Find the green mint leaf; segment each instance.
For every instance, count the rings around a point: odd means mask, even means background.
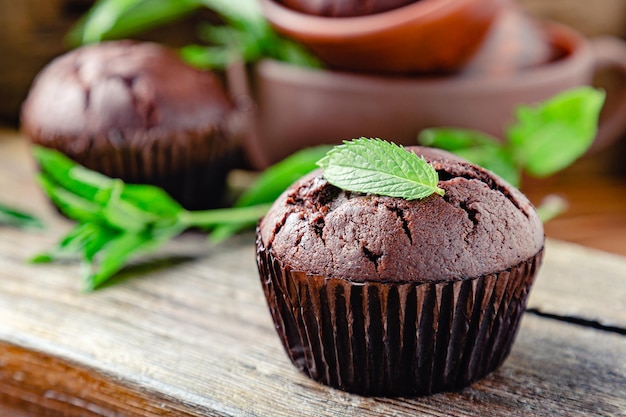
[[[313,54],[298,43],[287,38],[280,36],[275,31],[267,30],[266,39],[261,45],[261,57],[265,56],[297,66],[308,68],[314,68],[319,69],[324,67],[323,63]]]
[[[0,225],[5,225],[25,229],[42,229],[44,226],[41,220],[29,214],[14,208],[1,204],[0,205]]]
[[[126,38],[150,29],[181,18],[202,6],[200,0],[98,0],[90,10],[70,31],[67,36],[68,43],[75,46],[82,44],[98,42],[107,39],[117,39]]]
[[[81,167],[72,160],[62,153],[56,150],[36,145],[32,147],[32,152],[39,166],[42,176],[46,178],[49,183],[64,189],[72,189],[77,196],[89,200],[93,200],[99,191],[110,186],[110,179],[103,175]]]
[[[79,221],[88,221],[98,217],[99,208],[97,204],[74,193],[68,191],[52,181],[49,177],[42,173],[38,177],[38,183],[55,205],[69,218]]]
[[[91,263],[84,268],[86,272],[84,279],[85,289],[89,291],[94,290],[100,287],[108,280],[121,270],[130,258],[144,251],[148,251],[164,241],[156,241],[148,234],[120,233],[111,240],[105,243],[100,249],[100,258],[98,263]]]
[[[228,67],[233,61],[233,56],[232,52],[229,48],[225,48],[221,46],[215,47],[194,44],[182,47],[179,52],[183,60],[190,65],[203,70],[223,69]]]
[[[101,41],[106,33],[112,28],[122,15],[126,14],[132,7],[140,2],[136,0],[101,0],[97,2],[85,23],[83,31],[83,37],[82,41],[85,43],[92,43]]]
[[[144,212],[149,212],[157,216],[164,217],[174,217],[184,210],[182,206],[177,202],[166,192],[161,188],[150,185],[125,184],[121,194],[121,199],[128,202]]]
[[[521,168],[517,165],[508,148],[495,148],[487,147],[485,148],[473,148],[455,151],[455,153],[459,156],[494,173],[515,187],[520,187],[522,173]]]
[[[500,148],[504,146],[502,141],[483,133],[474,130],[455,128],[449,128],[436,128],[426,129],[421,132],[418,137],[418,141],[421,145],[440,148],[453,152],[458,150],[462,150],[470,148]]]
[[[508,145],[502,141],[488,135],[473,130],[450,128],[433,128],[422,131],[418,138],[419,144],[440,148],[455,153],[456,155],[493,172],[513,185],[519,187],[521,180],[521,168],[517,166]]]
[[[30,259],[30,263],[47,263],[62,259],[80,259],[83,255],[85,251],[85,247],[94,239],[100,228],[92,223],[85,223],[76,226],[59,241],[55,247],[45,252],[36,255]]]
[[[507,135],[511,145],[513,154],[517,161],[530,175],[541,177],[550,175],[568,166],[586,152],[596,137],[599,115],[605,99],[605,92],[589,87],[580,87],[560,94],[536,107],[521,106],[518,110],[516,123],[508,129]]]
[[[446,149],[474,163],[494,172],[515,186],[520,187],[522,170],[535,177],[548,176],[566,167],[584,154],[594,141],[597,132],[598,120],[605,98],[604,92],[588,87],[581,87],[563,92],[535,107],[521,106],[517,109],[517,122],[507,130],[507,140],[501,143],[495,139],[476,131],[457,129],[430,129],[423,132],[419,138],[421,144]]]
[[[102,193],[103,197],[101,201],[103,204],[101,213],[106,224],[116,229],[139,233],[151,224],[158,220],[158,216],[147,211],[143,211],[128,201],[121,199],[122,192],[125,186],[124,182],[120,180],[115,180],[111,188]]]
[[[260,4],[257,0],[239,0],[235,1],[231,0],[199,0],[200,3],[219,14],[230,23],[242,26],[248,25],[257,28],[266,25],[266,23]]]
[[[242,29],[226,25],[220,26],[207,24],[200,26],[199,37],[208,45],[201,45],[193,44],[182,47],[179,52],[182,58],[189,64],[202,69],[225,69],[237,62],[253,62],[259,59],[262,55],[261,47],[257,36],[252,36],[248,28]]]
[[[351,141],[347,141],[329,151],[326,156],[319,161],[318,165],[323,168],[326,180],[338,187],[349,191],[366,193],[403,198],[409,200],[424,198],[434,193],[443,195],[445,191],[438,187],[438,175],[434,168],[422,158],[398,145],[378,139],[361,138]]]

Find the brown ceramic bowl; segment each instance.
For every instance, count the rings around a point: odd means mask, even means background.
[[[515,108],[521,104],[532,104],[549,98],[559,92],[577,86],[590,84],[596,72],[602,69],[611,70],[626,76],[626,47],[623,41],[616,38],[602,39],[591,42],[567,27],[552,24],[543,26],[558,59],[532,67],[509,71],[498,76],[478,74],[433,78],[410,78],[363,75],[334,71],[305,69],[271,60],[262,61],[253,69],[253,93],[256,103],[256,128],[245,142],[246,153],[253,166],[263,168],[304,147],[322,144],[333,144],[360,136],[379,137],[406,145],[416,145],[419,132],[426,128],[446,126],[475,129],[500,137],[512,120]],[[604,110],[596,145],[602,147],[618,137],[626,130],[626,89],[608,90],[608,97],[615,105]]]
[[[459,73],[464,76],[473,75],[483,76],[485,75],[500,76],[534,67],[554,60],[562,51],[550,44],[550,34],[540,22],[515,7],[510,7],[498,16],[489,33],[473,57],[466,64]]]
[[[273,27],[282,34],[298,41],[308,47],[323,61],[335,69],[387,73],[438,73],[455,71],[467,62],[480,44],[493,21],[509,0],[421,0],[386,12],[356,17],[331,17],[317,16],[296,11],[273,0],[260,0],[264,15]]]

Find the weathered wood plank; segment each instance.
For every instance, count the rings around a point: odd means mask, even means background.
[[[49,207],[33,181],[32,163],[19,140],[0,141],[0,187],[2,200],[31,210],[44,217],[50,229],[35,233],[0,227],[0,397],[14,397],[17,403],[35,403],[56,415],[152,416],[157,415],[291,416],[296,415],[337,416],[351,415],[374,416],[420,415],[439,416],[529,416],[626,415],[626,336],[526,314],[512,354],[503,367],[488,378],[461,392],[414,399],[363,398],[320,386],[298,373],[288,360],[273,329],[256,273],[252,234],[243,235],[219,247],[209,248],[200,234],[188,233],[166,247],[156,258],[133,267],[116,285],[92,294],[81,294],[76,264],[30,265],[24,260],[53,243],[70,225]],[[531,297],[531,307],[556,315],[569,314],[618,326],[624,325],[623,303],[626,285],[626,260],[550,240],[544,267]]]
[[[549,239],[546,251],[546,259],[532,292],[528,307],[545,313],[593,321],[605,326],[626,329],[626,258],[576,245]]]
[[[152,416],[163,415],[194,416],[211,415],[242,416],[246,415],[287,417],[297,415],[336,416],[355,415],[370,416],[424,415],[431,416],[622,416],[626,411],[626,405],[623,395],[626,390],[626,342],[618,335],[530,316],[525,318],[513,352],[503,367],[483,380],[460,392],[413,399],[365,398],[351,395],[314,384],[287,364],[282,364],[280,349],[272,350],[271,355],[264,358],[254,358],[244,353],[239,359],[240,365],[229,370],[233,373],[246,373],[263,361],[273,371],[256,375],[259,384],[269,384],[270,393],[248,391],[252,384],[238,387],[226,404],[199,401],[190,392],[194,385],[189,382],[183,386],[173,387],[150,381],[133,381],[123,377],[112,377],[72,361],[68,363],[33,351],[0,343],[4,363],[0,370],[0,392],[20,398],[22,404],[36,403],[62,416]],[[217,392],[231,389],[208,375],[196,383],[204,387],[201,394],[209,399]],[[183,356],[187,348],[179,351]],[[182,360],[184,372],[186,361]]]

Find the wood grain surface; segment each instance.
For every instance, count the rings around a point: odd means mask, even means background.
[[[548,242],[545,261],[530,299],[530,313],[526,314],[511,355],[498,371],[462,391],[419,398],[367,398],[349,394],[316,384],[297,371],[289,362],[276,335],[262,293],[254,260],[253,235],[246,233],[218,247],[210,247],[200,233],[186,233],[155,255],[140,260],[123,272],[114,285],[94,293],[82,294],[77,264],[29,265],[27,258],[48,247],[72,225],[50,208],[33,179],[33,165],[22,139],[5,135],[0,141],[0,201],[30,210],[44,219],[49,229],[39,233],[0,227],[0,405],[0,415],[17,416],[339,416],[626,416],[626,258],[554,240]]]

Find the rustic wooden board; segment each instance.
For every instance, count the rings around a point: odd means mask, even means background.
[[[623,361],[626,354],[623,337],[613,334],[528,315],[524,320],[519,338],[511,355],[502,368],[476,384],[459,392],[414,399],[364,398],[347,394],[311,383],[282,360],[282,352],[278,347],[267,350],[268,357],[259,357],[242,350],[238,365],[230,368],[230,372],[250,374],[259,381],[254,384],[238,385],[226,403],[210,401],[217,391],[229,391],[233,386],[204,374],[198,382],[174,386],[151,379],[138,381],[123,374],[117,376],[70,361],[47,357],[39,352],[0,343],[3,361],[0,371],[0,403],[5,404],[3,394],[10,395],[18,410],[28,408],[36,410],[30,415],[97,416],[154,416],[165,415],[188,416],[292,416],[296,415],[335,416],[401,416],[405,415],[448,416],[623,416],[626,411],[624,399],[626,373]],[[254,393],[246,390],[267,383],[266,389]],[[182,359],[180,373],[187,372],[188,361]],[[206,399],[195,398],[193,388]],[[182,348],[179,354],[184,355],[188,348]],[[200,371],[207,368],[200,363]]]
[[[24,260],[49,246],[71,225],[49,207],[33,181],[32,164],[20,140],[0,140],[0,201],[28,208],[45,218],[49,230],[34,233],[0,227],[0,402],[10,402],[20,409],[35,409],[35,414],[77,416],[154,416],[158,415],[277,416],[311,415],[320,416],[394,416],[403,415],[454,416],[626,416],[626,345],[624,304],[626,300],[626,258],[599,253],[556,241],[549,241],[545,263],[531,297],[531,308],[549,316],[569,316],[609,327],[611,332],[527,313],[512,354],[501,369],[473,386],[459,392],[414,399],[363,398],[316,384],[295,370],[281,348],[264,301],[254,262],[253,236],[248,233],[212,249],[200,234],[186,233],[154,257],[132,267],[113,286],[89,295],[81,293],[76,264],[30,265]]]
[[[567,318],[588,320],[607,327],[614,327],[626,330],[626,258],[576,245],[554,240],[548,240],[546,260],[535,285],[529,304],[530,309]]]
[[[244,238],[200,258],[159,270],[146,270],[145,274],[98,293],[86,295],[77,292],[75,267],[58,264],[39,272],[27,265],[13,265],[11,276],[3,276],[0,288],[0,340],[21,348],[4,365],[3,379],[13,381],[14,395],[26,392],[31,401],[42,401],[67,412],[65,406],[77,412],[87,407],[130,415],[156,415],[165,410],[183,415],[255,415],[292,416],[296,409],[304,415],[398,415],[421,412],[425,415],[617,415],[626,410],[626,340],[625,336],[529,315],[525,318],[513,353],[502,369],[474,386],[455,394],[443,394],[421,399],[367,399],[319,386],[297,372],[288,361],[274,333],[254,271],[252,246]],[[41,352],[63,360],[33,359],[28,351]],[[193,246],[198,236],[186,236],[183,243]],[[13,261],[2,261],[0,271]],[[132,403],[119,401],[131,397]],[[132,404],[141,404],[141,412]]]

